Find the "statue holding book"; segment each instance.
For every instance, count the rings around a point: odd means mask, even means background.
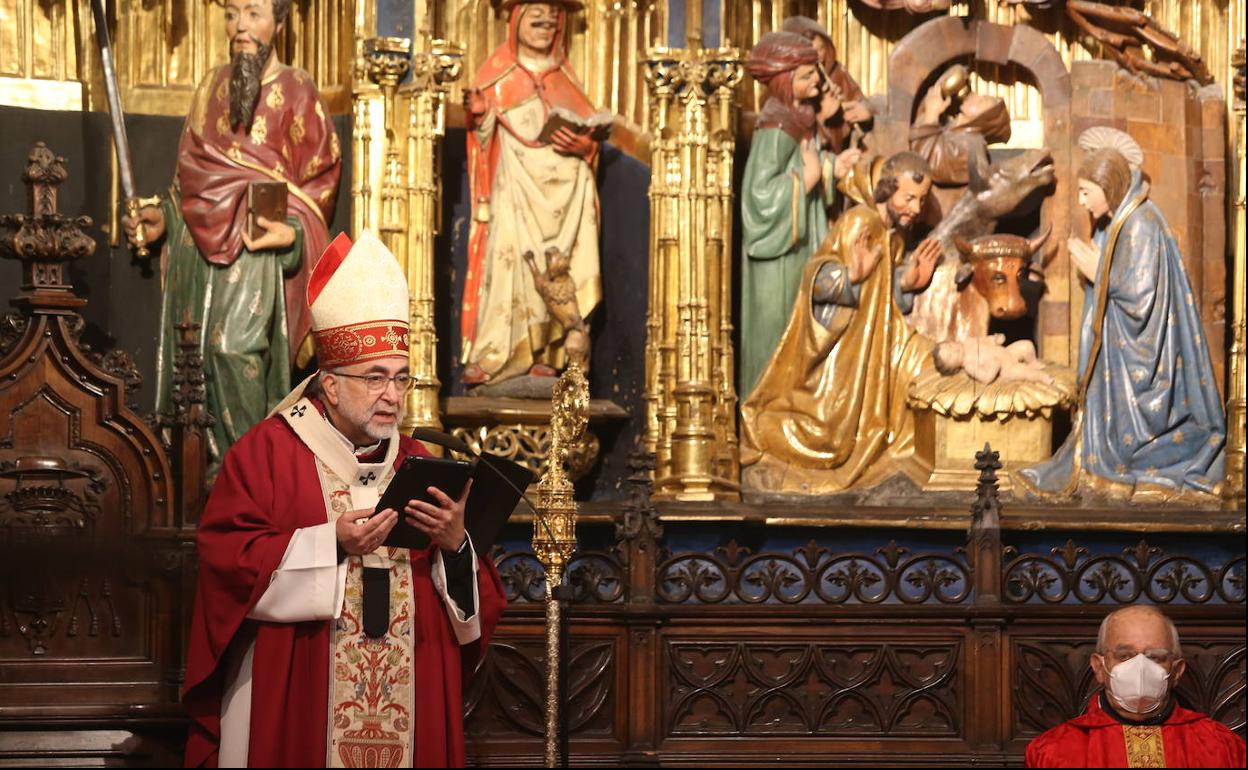
[[[157,372],[157,413],[169,412],[178,323],[200,323],[208,408],[215,421],[208,440],[212,464],[218,464],[225,451],[291,390],[291,363],[304,367],[311,357],[310,319],[305,300],[309,272],[329,242],[327,223],[332,216],[341,168],[340,141],[308,73],[279,62],[274,45],[290,11],[290,0],[226,1],[226,27],[232,61],[209,72],[197,90],[181,136],[174,184],[159,206],[148,207],[123,222],[130,241],[163,242],[161,269],[163,285]]]
[[[501,8],[510,15],[507,39],[485,62],[464,98],[468,122],[469,172],[473,211],[461,321],[463,381],[468,386],[499,382],[525,375],[553,378],[572,354],[581,359],[588,352],[583,321],[596,308],[601,296],[598,239],[598,206],[594,166],[599,148],[611,126],[611,115],[594,109],[567,62],[563,43],[569,14],[583,7],[576,1],[540,2],[505,0]]]

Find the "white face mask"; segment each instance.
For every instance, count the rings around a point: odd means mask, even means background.
[[[1110,672],[1108,691],[1115,705],[1135,714],[1146,714],[1157,710],[1165,701],[1168,689],[1170,675],[1163,667],[1143,654],[1139,654],[1117,665]]]

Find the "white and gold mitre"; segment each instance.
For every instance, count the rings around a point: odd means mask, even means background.
[[[364,230],[355,243],[343,232],[328,247],[311,273],[307,293],[319,366],[322,370],[389,356],[408,356],[409,298],[406,277],[394,256],[376,236]]]

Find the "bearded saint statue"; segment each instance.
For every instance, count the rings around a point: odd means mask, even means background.
[[[291,0],[225,0],[226,32],[230,42],[231,61],[209,72],[196,91],[181,137],[174,183],[159,206],[146,207],[123,223],[132,242],[140,226],[146,242],[162,242],[163,287],[157,373],[157,414],[170,411],[178,323],[200,323],[208,411],[215,420],[209,436],[210,463],[216,466],[224,452],[291,390],[291,365],[304,366],[311,358],[310,317],[304,300],[310,271],[329,242],[327,223],[332,216],[341,168],[340,141],[309,74],[279,62],[274,45],[287,20]],[[284,182],[289,193],[285,222],[258,218],[255,231],[249,232],[248,188],[252,182]]]

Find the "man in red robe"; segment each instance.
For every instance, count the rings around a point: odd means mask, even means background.
[[[582,7],[580,0],[503,0],[502,9],[510,14],[507,40],[482,65],[464,99],[468,120],[468,162],[473,211],[461,322],[464,384],[497,383],[519,375],[552,376],[565,364],[566,329],[551,313],[537,290],[532,270],[551,271],[550,254],[567,260],[567,272],[574,286],[577,313],[586,319],[601,299],[598,236],[598,203],[594,167],[600,144],[590,134],[562,126],[547,138],[542,131],[553,113],[575,123],[610,121],[610,114],[596,113],[565,58],[564,43],[568,13]],[[533,269],[525,262],[527,252],[534,254]]]
[[[307,295],[321,370],[300,385],[227,453],[198,529],[199,576],[189,644],[184,703],[192,720],[185,759],[188,766],[445,766],[465,763],[461,682],[481,655],[505,605],[502,587],[491,560],[478,559],[463,523],[465,492],[457,501],[431,487],[439,506],[413,500],[401,511],[372,512],[404,457],[427,451],[397,432],[405,392],[412,382],[408,368],[408,287],[395,258],[375,237],[365,232],[354,246],[344,234],[332,242],[310,277]],[[433,545],[423,551],[382,545],[400,516],[429,535]]]
[[[133,242],[140,226],[146,242],[163,242],[161,330],[157,364],[157,413],[169,411],[179,324],[189,321],[201,324],[208,410],[215,419],[209,436],[210,459],[215,467],[226,450],[291,390],[291,365],[305,366],[310,358],[309,316],[304,297],[311,269],[329,242],[327,223],[332,217],[341,168],[341,144],[311,77],[303,70],[280,63],[275,45],[287,22],[291,0],[225,0],[226,34],[230,42],[231,61],[209,72],[197,89],[180,140],[175,182],[159,207],[143,208],[137,221],[125,219],[126,232]],[[253,183],[284,183],[288,192],[287,217],[277,222],[258,216],[254,232],[249,227],[249,188]]]
[[[1103,690],[1092,698],[1084,714],[1041,734],[1030,743],[1025,753],[1028,767],[1245,767],[1245,742],[1222,723],[1178,705],[1172,691],[1186,669],[1177,632],[1172,622],[1153,606],[1141,605],[1118,610],[1107,616],[1101,625],[1096,652],[1091,656],[1092,670]]]

